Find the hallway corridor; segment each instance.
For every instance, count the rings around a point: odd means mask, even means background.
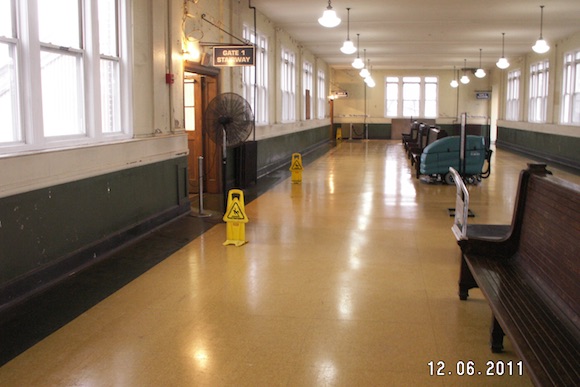
[[[240,247],[222,245],[226,238],[226,224],[218,224],[56,332],[0,368],[0,385],[5,387],[28,386],[489,386],[531,386],[525,370],[523,376],[455,376],[457,363],[471,360],[485,375],[486,361],[519,361],[506,337],[506,353],[492,354],[488,346],[490,311],[479,290],[472,291],[469,301],[458,300],[459,249],[450,229],[452,222],[447,209],[454,206],[455,186],[427,184],[414,178],[400,141],[344,141],[304,168],[302,184],[292,184],[288,178],[247,204],[246,244]],[[519,173],[530,160],[501,150],[493,152],[491,177],[477,186],[470,186],[472,208],[476,215],[470,223],[510,223]],[[431,376],[428,362],[444,361],[451,376]],[[579,177],[548,167],[558,176],[579,182]]]

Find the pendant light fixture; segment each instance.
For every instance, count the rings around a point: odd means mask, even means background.
[[[318,22],[323,26],[328,28],[332,28],[337,26],[340,24],[341,20],[342,19],[338,18],[336,13],[332,8],[331,4],[331,0],[329,0],[327,9],[324,11],[323,16],[318,19]]]
[[[362,69],[359,74],[362,78],[365,78],[369,76],[370,74],[369,69],[368,71],[370,64],[370,60],[369,58],[367,66]],[[366,62],[366,49],[364,49],[364,56]]]
[[[450,85],[452,88],[456,88],[460,85],[459,84],[457,80],[456,72],[456,68],[454,65],[453,72],[453,79],[450,83]]]
[[[357,56],[353,62],[352,61],[352,66],[356,69],[361,69],[364,67],[364,63],[360,57],[360,49],[359,51],[360,43],[359,45],[360,38],[360,34],[357,33]]]
[[[374,88],[376,85],[376,83],[372,77],[371,73],[369,70],[369,75],[366,77],[365,77],[364,81],[367,86],[371,88]],[[370,70],[370,66],[369,64],[369,68]]]
[[[501,69],[505,69],[509,67],[511,65],[510,64],[506,58],[505,59],[504,50],[504,41],[505,33],[502,33],[502,57],[497,61],[496,66]]]
[[[486,72],[482,69],[481,60],[482,53],[482,49],[480,47],[479,52],[480,50],[479,61],[479,67],[474,74],[477,78],[482,78],[486,76]]]
[[[541,54],[546,53],[550,48],[546,41],[544,40],[542,35],[543,25],[543,11],[544,5],[540,5],[541,11],[541,17],[540,32],[540,36],[533,47],[532,47],[534,52]]]
[[[343,45],[340,50],[345,54],[353,54],[356,50],[356,48],[351,40],[350,41],[349,33],[350,17],[349,19],[350,9],[352,8],[347,8],[347,37],[343,44]]]
[[[463,75],[460,80],[461,83],[464,84],[468,84],[470,81],[469,77],[466,74],[466,59],[464,59],[464,62]]]

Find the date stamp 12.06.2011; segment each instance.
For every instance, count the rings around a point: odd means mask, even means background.
[[[485,364],[477,364],[477,362],[471,360],[465,361],[460,360],[452,363],[448,363],[442,360],[436,361],[429,361],[428,364],[429,375],[434,376],[506,376],[523,376],[523,365],[522,361],[514,361],[490,360],[485,362]]]

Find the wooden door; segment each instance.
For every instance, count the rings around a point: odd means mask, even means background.
[[[189,193],[199,193],[199,178],[198,157],[203,155],[203,150],[201,116],[200,112],[201,108],[201,76],[197,74],[189,72],[185,72],[184,77],[184,93],[185,127],[188,139],[188,147],[189,151],[188,164],[188,185]]]
[[[205,175],[206,177],[205,186],[207,193],[222,193],[222,136],[213,136],[214,129],[207,127],[201,110],[199,116],[202,116],[199,127],[203,127],[203,150]],[[203,76],[201,79],[201,108],[203,112],[214,97],[218,96],[218,86],[217,77],[213,76]]]
[[[199,193],[199,157],[203,156],[204,172],[204,192],[211,193],[221,193],[221,170],[222,158],[221,145],[216,143],[210,138],[209,131],[205,126],[204,115],[205,110],[210,101],[218,94],[218,88],[217,75],[203,75],[194,70],[184,72],[184,93],[185,127],[188,139],[188,147],[189,151],[188,166],[189,193]]]

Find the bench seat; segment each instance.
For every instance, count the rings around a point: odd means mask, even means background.
[[[532,381],[538,386],[580,386],[580,186],[554,177],[541,165],[531,165],[520,176],[513,218],[510,226],[496,225],[467,226],[465,215],[467,209],[468,195],[462,182],[458,182],[458,193],[456,207],[463,218],[457,216],[453,229],[462,250],[459,286],[459,298],[467,301],[469,288],[479,287],[489,304],[492,314],[490,346],[493,352],[501,352],[503,348],[503,337],[507,334]]]
[[[467,264],[484,296],[488,301],[494,317],[497,321],[492,321],[491,348],[494,353],[503,351],[503,334],[507,334],[518,354],[525,354],[525,363],[528,371],[541,369],[537,377],[541,385],[566,386],[578,386],[580,381],[580,333],[578,327],[567,323],[566,315],[555,308],[551,296],[542,290],[535,281],[521,265],[517,255],[506,259],[491,259],[485,256],[470,255]]]

